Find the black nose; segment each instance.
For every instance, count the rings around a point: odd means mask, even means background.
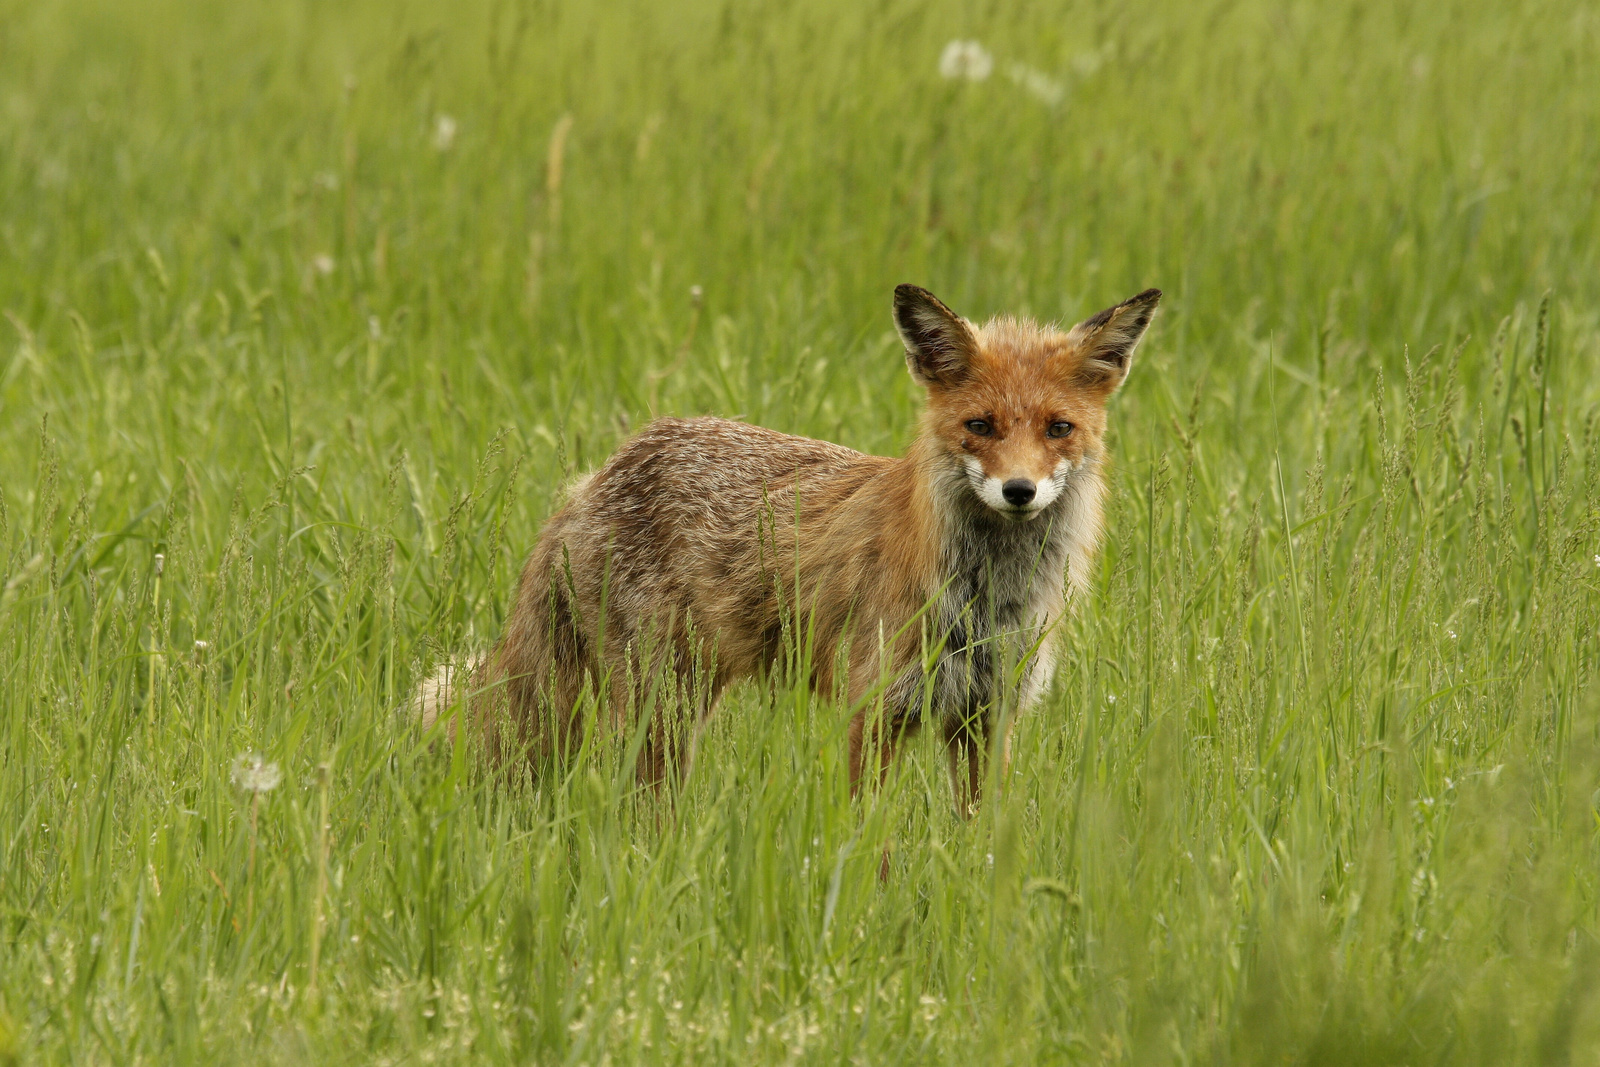
[[[1004,483],[1002,487],[1002,494],[1006,501],[1013,506],[1020,507],[1029,503],[1035,497],[1036,489],[1034,482],[1024,479],[1012,479]]]

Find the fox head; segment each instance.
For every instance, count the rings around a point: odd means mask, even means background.
[[[895,289],[894,315],[911,373],[928,391],[923,434],[947,457],[982,503],[1012,521],[1031,520],[1060,498],[1074,474],[1092,468],[1101,457],[1108,399],[1125,380],[1134,350],[1150,322],[1162,293],[1151,288],[1064,331],[1010,318],[997,318],[980,327],[959,317],[927,290],[905,283]]]

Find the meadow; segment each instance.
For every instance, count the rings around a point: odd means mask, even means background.
[[[643,2],[0,1],[0,1063],[1600,1063],[1600,92],[1600,12],[1592,4],[1230,0]],[[778,677],[731,692],[671,804],[638,793],[617,752],[600,745],[535,790],[483,775],[470,744],[429,743],[402,708],[433,667],[493,642],[527,551],[563,487],[654,414],[718,413],[887,454],[906,445],[919,405],[888,316],[894,284],[925,284],[969,318],[1016,312],[1071,323],[1151,285],[1167,296],[1113,410],[1114,494],[1094,587],[1065,626],[1056,686],[1019,726],[1014,771],[971,821],[953,815],[940,751],[924,737],[881,790],[849,797],[840,708]]]

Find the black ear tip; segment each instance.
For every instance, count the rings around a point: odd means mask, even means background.
[[[908,283],[901,283],[894,288],[895,303],[900,304],[929,298],[932,294],[923,287]]]
[[[1163,293],[1159,288],[1149,288],[1129,299],[1126,303],[1130,305],[1140,304],[1154,307],[1161,300]]]

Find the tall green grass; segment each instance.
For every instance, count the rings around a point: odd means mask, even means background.
[[[0,1062],[809,1062],[1556,1063],[1600,1061],[1600,691],[1599,209],[1600,13],[1572,4],[987,3],[256,4],[0,1],[0,906]],[[653,413],[723,413],[880,452],[905,445],[918,407],[887,319],[897,281],[924,283],[971,317],[1012,311],[1071,322],[1152,284],[1169,294],[1114,412],[1115,495],[1096,588],[1067,627],[1058,684],[1019,729],[1014,775],[970,823],[952,816],[940,753],[919,742],[882,791],[849,799],[837,707],[776,683],[732,692],[671,807],[637,796],[616,752],[598,748],[539,791],[507,789],[480,774],[468,746],[429,746],[399,709],[427,669],[494,640],[526,551],[563,485]],[[941,79],[938,55],[950,39],[980,39],[996,61],[984,82]],[[282,770],[276,788],[250,793],[250,752]]]

